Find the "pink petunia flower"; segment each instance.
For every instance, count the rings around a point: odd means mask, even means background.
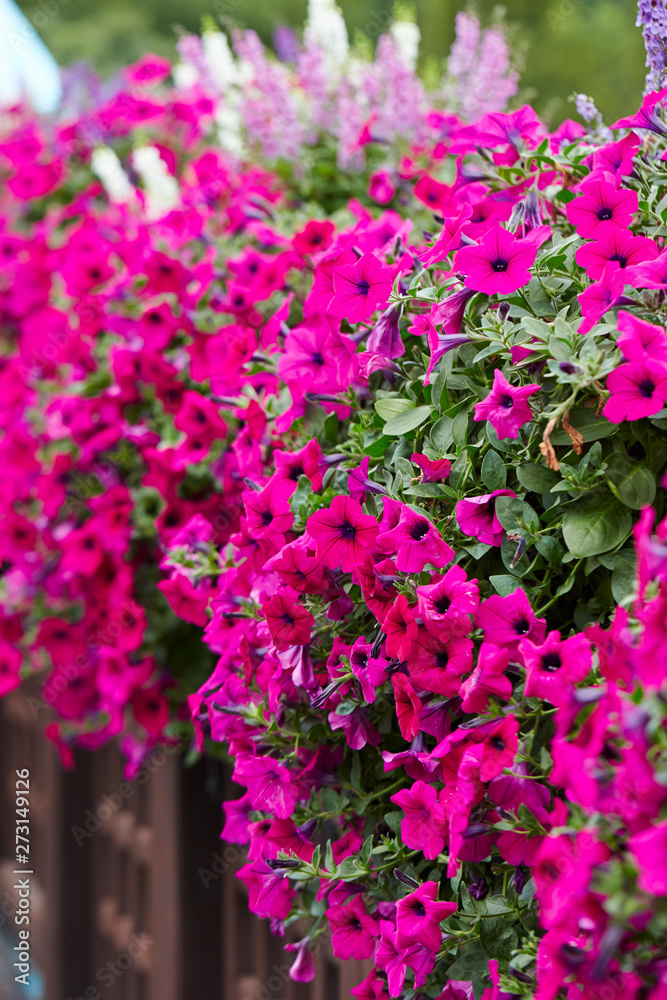
[[[581,633],[562,640],[558,631],[551,631],[546,637],[543,643],[536,643],[525,637],[519,642],[518,649],[526,670],[525,694],[529,697],[537,697],[556,705],[567,704],[575,684],[585,679],[590,671],[592,662],[591,642]]]
[[[483,602],[474,617],[474,624],[483,630],[484,641],[509,650],[514,655],[517,651],[519,642],[525,638],[537,643],[543,642],[545,634],[545,619],[536,619],[526,593],[518,587],[513,593],[504,597],[493,595]]]
[[[367,913],[361,896],[357,895],[349,904],[330,906],[326,913],[332,933],[332,948],[336,958],[361,960],[370,958],[375,948],[375,941],[379,934],[379,922]]]
[[[602,274],[598,282],[593,283],[577,296],[581,309],[583,318],[578,329],[579,334],[584,334],[590,331],[609,310],[620,304],[632,304],[633,300],[622,295],[625,284],[629,282],[629,274],[630,268],[622,269],[617,261],[609,261],[604,266]]]
[[[628,847],[636,861],[639,872],[639,887],[645,892],[654,896],[667,896],[667,821],[663,821],[631,836],[628,841]]]
[[[638,197],[636,191],[625,189],[617,189],[615,185],[607,181],[598,179],[590,179],[580,185],[580,196],[569,202],[566,211],[569,222],[576,227],[578,234],[584,238],[597,239],[609,230],[618,227],[625,230],[629,226],[638,207]]]
[[[433,860],[443,851],[447,838],[447,824],[442,804],[439,799],[438,793],[432,785],[420,780],[415,782],[411,788],[402,789],[390,798],[404,811],[405,816],[401,824],[401,836],[406,846],[414,850],[422,850],[426,859]]]
[[[667,363],[667,333],[663,327],[648,322],[627,311],[619,311],[617,323],[619,333],[617,344],[627,361],[638,361],[647,356],[654,360]]]
[[[305,645],[310,641],[311,629],[314,623],[313,615],[305,608],[284,594],[277,593],[261,606],[274,644],[278,650],[285,650],[294,645]]]
[[[495,696],[502,700],[508,700],[512,693],[512,682],[504,673],[509,661],[509,651],[495,646],[489,643],[483,643],[480,648],[478,662],[473,672],[464,682],[461,689],[463,712],[480,713],[486,710],[490,697]]]
[[[574,255],[578,265],[585,269],[589,278],[597,281],[602,277],[605,266],[609,261],[616,261],[624,269],[658,257],[659,250],[655,242],[647,237],[632,234],[629,230],[614,228],[596,240],[579,247]]]
[[[458,525],[463,534],[474,538],[483,543],[495,546],[500,546],[505,533],[503,528],[495,513],[495,501],[498,496],[505,496],[516,497],[515,493],[510,490],[504,489],[495,491],[489,494],[476,497],[467,498],[458,502],[455,507],[455,516]]]
[[[667,363],[645,357],[621,365],[607,376],[607,387],[611,394],[603,410],[603,416],[613,423],[620,423],[624,420],[636,420],[659,412],[667,403]]]
[[[330,508],[317,511],[308,518],[307,529],[309,536],[316,540],[316,556],[327,566],[334,568],[339,567],[348,572],[364,561],[378,536],[378,524],[372,516],[364,514],[360,504],[349,496],[338,495],[333,498]]]
[[[429,519],[406,506],[403,505],[398,523],[392,530],[383,532],[378,537],[377,542],[378,548],[389,554],[396,553],[396,567],[400,572],[415,573],[421,572],[428,563],[438,569],[443,567],[453,559],[454,551],[444,540],[435,526]]]
[[[457,261],[459,270],[464,274],[466,288],[490,295],[496,294],[507,295],[516,291],[530,281],[530,268],[534,263],[539,246],[551,236],[551,229],[547,226],[540,227],[532,232],[528,238],[520,239],[500,226],[496,226],[484,235],[478,246],[466,246],[459,251]]]
[[[474,416],[475,421],[487,420],[491,423],[499,439],[508,438],[516,439],[521,426],[532,420],[532,412],[527,401],[530,396],[540,391],[540,386],[536,384],[518,387],[512,386],[499,369],[494,369],[494,385],[489,395],[482,401],[476,404]]]
[[[427,881],[412,893],[398,901],[396,905],[396,926],[397,930],[396,943],[399,948],[410,948],[416,941],[435,953],[438,949],[442,940],[442,931],[439,923],[457,911],[457,902],[443,902],[437,901],[439,885],[436,881]]]
[[[619,128],[644,129],[652,132],[660,136],[667,136],[667,128],[663,119],[659,117],[656,109],[661,107],[663,98],[667,92],[667,88],[647,94],[644,98],[641,107],[634,115],[623,118],[615,122],[611,127],[612,129]]]
[[[365,253],[355,263],[341,266],[333,271],[334,296],[330,301],[327,308],[329,314],[339,319],[347,319],[349,323],[363,322],[371,317],[375,311],[386,307],[392,287],[392,277],[390,269],[382,264],[373,253]]]
[[[459,566],[452,566],[442,578],[431,578],[436,581],[428,585],[417,587],[418,609],[427,630],[433,635],[445,639],[456,636],[467,635],[471,629],[470,615],[479,607],[479,589],[476,579],[468,580],[465,571]]]
[[[421,630],[414,642],[408,658],[409,671],[414,684],[418,689],[451,697],[458,693],[461,683],[461,677],[472,668],[472,657],[473,643],[469,638],[460,636],[447,636],[446,632],[434,635],[425,630]]]

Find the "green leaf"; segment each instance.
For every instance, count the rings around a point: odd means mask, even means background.
[[[430,432],[430,436],[433,446],[440,456],[444,456],[453,447],[452,426],[453,421],[450,416],[444,415],[433,425]]]
[[[635,557],[634,550],[626,549],[616,554],[615,563],[611,578],[611,585],[612,595],[616,603],[620,604],[634,593],[635,587]]]
[[[447,495],[439,484],[435,483],[425,483],[404,489],[403,493],[407,495],[427,498],[440,497]]]
[[[526,489],[532,492],[539,493],[548,493],[561,480],[556,472],[544,466],[537,464],[523,464],[518,467],[516,471],[520,484]]]
[[[447,968],[447,975],[449,979],[464,981],[468,981],[472,983],[475,1000],[479,1000],[485,987],[485,981],[488,974],[488,957],[486,952],[476,947],[463,947],[455,961]]]
[[[485,456],[481,468],[481,476],[485,486],[490,492],[505,488],[507,480],[507,469],[505,464],[499,454],[493,450],[489,450]]]
[[[563,521],[563,537],[568,549],[575,558],[581,558],[609,551],[618,546],[628,537],[632,528],[632,518],[628,510],[611,495],[596,492],[588,495],[571,505],[566,511]]]
[[[552,566],[558,566],[562,561],[563,550],[557,539],[549,535],[539,536],[536,542],[536,549],[547,561]]]
[[[519,940],[517,932],[503,916],[495,916],[481,921],[480,932],[480,942],[489,958],[494,959],[508,960],[513,950],[518,946]]]
[[[399,436],[407,433],[417,428],[428,419],[432,412],[431,406],[420,406],[411,409],[390,419],[385,425],[383,429],[384,434],[390,436]]]
[[[467,439],[468,419],[468,413],[467,409],[463,409],[455,417],[452,424],[452,434],[454,443],[460,446],[465,445]]]
[[[581,407],[572,409],[569,415],[569,424],[581,433],[585,442],[595,441],[615,434],[618,430],[617,426],[601,415],[596,417],[594,409]],[[566,445],[571,446],[571,440],[569,436],[562,428],[558,428],[551,435],[551,440],[554,445]]]
[[[520,585],[520,581],[517,577],[508,574],[504,575],[493,575],[489,577],[489,581],[499,595],[505,597],[514,592]]]
[[[385,421],[389,421],[393,418],[414,408],[414,401],[401,397],[391,397],[376,400],[374,407],[379,416]]]
[[[385,814],[384,819],[386,823],[394,833],[400,834],[402,821],[405,817],[404,811],[399,810],[395,810]]]
[[[618,499],[627,506],[637,510],[653,503],[657,489],[655,478],[647,466],[624,455],[614,455],[608,464],[607,475]]]

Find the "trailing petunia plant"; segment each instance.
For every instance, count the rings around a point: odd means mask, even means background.
[[[667,129],[663,90],[649,90],[638,112],[604,130],[588,100],[589,130],[569,120],[551,133],[527,105],[511,112],[487,106],[476,121],[464,121],[429,99],[414,72],[408,27],[392,32],[362,69],[347,49],[334,5],[321,2],[281,64],[267,56],[253,35],[236,36],[233,54],[220,32],[182,40],[179,71],[152,56],[129,68],[119,92],[50,129],[17,111],[0,146],[7,183],[2,202],[2,469],[3,565],[0,691],[12,690],[24,675],[44,673],[43,699],[56,714],[49,731],[67,762],[73,748],[121,737],[131,775],[152,743],[194,733],[195,752],[230,758],[242,795],[225,804],[225,839],[248,846],[241,877],[252,908],[294,952],[293,980],[313,978],[313,951],[326,933],[338,958],[373,962],[357,1000],[500,1000],[507,997],[662,1000],[667,992],[667,760],[663,659],[667,627],[667,338],[663,316],[667,282]],[[398,79],[417,96],[401,129],[388,132]],[[324,30],[338,43],[317,63]],[[506,61],[500,94],[515,85]]]

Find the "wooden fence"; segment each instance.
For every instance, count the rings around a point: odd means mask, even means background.
[[[36,712],[28,694],[22,688],[0,701],[0,757],[3,785],[0,794],[0,875],[4,934],[13,930],[11,877],[6,877],[13,867],[15,769],[31,769],[32,929],[33,956],[46,978],[45,1000],[287,1000],[343,1000],[368,972],[368,963],[338,962],[325,942],[316,953],[317,978],[310,984],[294,984],[287,975],[293,956],[283,951],[283,941],[270,934],[267,921],[259,921],[248,911],[245,887],[234,875],[244,860],[238,848],[218,840],[222,822],[220,802],[231,793],[228,772],[212,760],[185,769],[180,755],[156,750],[132,784],[123,779],[123,757],[112,745],[89,754],[78,752],[75,771],[64,771],[43,733],[45,712]]]

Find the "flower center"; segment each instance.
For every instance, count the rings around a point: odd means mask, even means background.
[[[505,744],[503,740],[500,736],[495,736],[490,741],[490,745],[500,752],[502,752],[505,748]]]
[[[419,901],[414,901],[412,904],[412,908],[415,915],[419,917],[426,917],[426,910],[423,904]]]
[[[627,266],[627,257],[620,253],[612,255],[609,259],[609,261],[617,261],[623,269]]]
[[[445,594],[436,600],[433,605],[436,611],[440,614],[446,614],[446,613],[451,605],[451,600]]]
[[[515,631],[517,635],[523,635],[527,634],[530,630],[530,624],[525,617],[516,621],[513,626]]]
[[[501,258],[497,258],[491,262],[492,269],[496,272],[503,272],[507,271],[510,262],[506,259]]]
[[[562,666],[562,662],[560,654],[556,652],[550,652],[543,655],[541,659],[541,664],[542,670],[549,672],[555,672]]]
[[[613,210],[609,207],[604,206],[599,209],[596,213],[597,218],[601,221],[610,221],[613,217]]]
[[[264,527],[268,527],[272,523],[274,516],[270,510],[267,509],[261,512],[261,520]]]
[[[339,524],[339,534],[341,538],[348,540],[355,540],[357,529],[348,520]]]
[[[428,534],[429,528],[429,522],[423,520],[419,520],[414,523],[409,532],[410,536],[416,541],[420,541]]]
[[[281,619],[286,625],[293,626],[294,624],[294,618],[286,611],[281,617]]]
[[[435,660],[437,667],[442,669],[446,669],[449,659],[449,654],[446,649],[442,649],[436,653]]]
[[[304,472],[302,465],[296,465],[291,468],[289,475],[289,480],[297,481]]]
[[[640,394],[643,398],[651,398],[655,390],[655,384],[649,379],[644,379],[638,386]]]
[[[359,294],[363,296],[367,296],[369,292],[370,288],[369,282],[364,279],[359,279],[357,282],[357,290]]]
[[[499,405],[504,409],[508,410],[512,408],[514,403],[513,398],[509,394],[505,394],[499,398]]]
[[[325,363],[324,359],[321,352],[315,352],[312,356],[312,362],[321,368]]]

